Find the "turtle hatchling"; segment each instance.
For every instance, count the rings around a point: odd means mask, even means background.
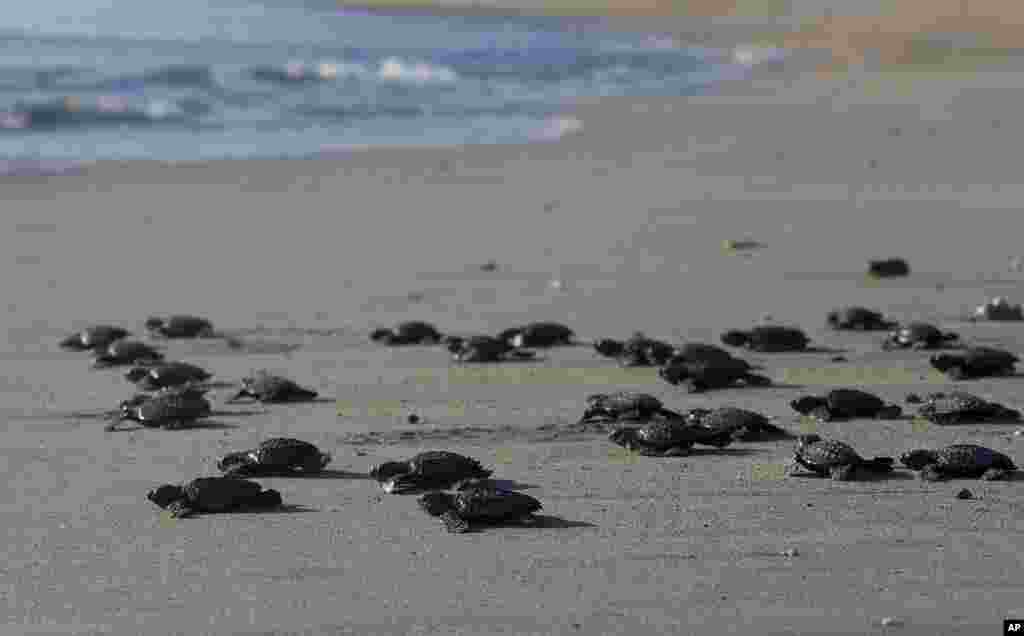
[[[900,462],[911,470],[920,471],[921,480],[932,481],[954,478],[979,478],[985,480],[997,480],[1009,478],[1017,469],[1013,461],[1007,456],[997,451],[974,444],[955,444],[935,450],[917,449],[900,454]]]
[[[183,362],[168,362],[156,364],[136,366],[125,373],[125,378],[129,381],[135,383],[140,390],[153,391],[194,383],[203,382],[211,378],[212,374],[198,366]]]
[[[64,349],[79,351],[93,350],[97,351],[105,349],[114,342],[130,336],[130,332],[120,327],[109,325],[94,325],[84,329],[61,340],[59,346]]]
[[[264,403],[278,403],[312,401],[318,397],[318,392],[301,386],[289,378],[267,372],[262,371],[241,380],[241,389],[227,402],[233,402],[244,397],[248,397]]]
[[[487,525],[501,525],[514,523],[528,525],[536,525],[535,514],[543,508],[541,502],[525,493],[497,488],[486,484],[476,486],[463,488],[454,493],[436,491],[421,495],[417,501],[419,507],[429,515],[440,518],[448,532],[457,534],[469,532],[474,526]]]
[[[201,513],[215,513],[276,508],[282,505],[281,493],[272,489],[265,489],[257,482],[231,477],[201,477],[180,485],[165,484],[147,492],[147,499],[161,508],[165,509],[175,518],[182,518]]]
[[[513,346],[505,340],[489,336],[474,336],[467,338],[450,337],[446,339],[446,346],[452,353],[453,360],[460,362],[475,363],[498,362],[509,360],[520,360],[531,359],[537,356],[535,352]]]
[[[1006,376],[1015,374],[1015,365],[1019,360],[1018,356],[1008,351],[989,347],[973,347],[959,352],[934,355],[929,360],[931,367],[945,374],[952,380],[956,380],[996,376]]]
[[[948,393],[934,393],[926,396],[918,410],[920,416],[938,425],[947,425],[968,422],[1015,422],[1021,419],[1020,411],[1005,406],[962,391],[955,391]]]
[[[876,395],[856,389],[835,389],[822,396],[805,396],[791,401],[790,406],[800,414],[812,416],[822,421],[829,421],[859,418],[872,418],[883,419],[900,417],[903,408],[894,404],[888,404]]]
[[[731,361],[742,359],[737,358],[730,352],[718,346],[708,343],[690,342],[678,347],[670,360],[665,364],[671,364],[676,361],[697,362],[709,362],[723,360]],[[753,369],[753,366],[748,365],[748,369]]]
[[[784,439],[792,437],[790,433],[774,424],[763,414],[735,407],[721,407],[715,409],[697,408],[689,410],[685,415],[688,422],[694,425],[704,427],[712,431],[727,431],[735,441],[760,441]]]
[[[884,330],[890,330],[896,328],[897,322],[886,319],[882,313],[862,306],[849,306],[832,310],[827,314],[826,321],[828,326],[835,330],[873,331]]]
[[[134,421],[146,427],[160,427],[171,429],[186,427],[198,420],[210,416],[213,408],[201,391],[191,388],[186,388],[182,390],[165,391],[152,396],[138,395],[121,403],[119,418],[107,426],[106,430],[110,431],[115,430],[118,423],[122,421]]]
[[[218,463],[218,468],[227,476],[281,476],[308,475],[320,473],[333,459],[330,453],[320,451],[316,446],[306,441],[290,438],[271,438],[260,443],[256,448],[227,454]]]
[[[371,332],[370,337],[372,341],[394,346],[405,345],[430,345],[439,344],[443,337],[433,324],[421,321],[407,321],[398,324],[394,329],[378,328]]]
[[[624,342],[611,339],[600,339],[593,343],[594,350],[603,356],[616,359],[624,366],[629,367],[652,366],[660,366],[666,363],[677,354],[677,348],[666,342],[649,338],[638,332]]]
[[[721,336],[722,343],[729,346],[738,347],[745,347],[753,351],[766,352],[778,352],[805,351],[810,340],[800,328],[777,325],[758,325],[749,330],[729,330]]]
[[[824,439],[815,434],[799,436],[796,450],[793,459],[794,468],[802,468],[821,476],[829,476],[834,480],[847,481],[856,478],[858,470],[882,474],[892,472],[894,461],[892,457],[878,457],[868,460],[864,459],[849,445],[838,440]]]
[[[212,337],[214,333],[212,322],[207,319],[191,315],[180,314],[164,317],[150,317],[145,322],[146,329],[154,335],[166,338],[179,339]]]
[[[609,434],[608,439],[613,443],[645,456],[686,456],[695,443],[720,448],[730,445],[733,440],[731,431],[713,430],[706,427],[690,424],[682,417],[662,417],[646,421],[638,426],[621,426]]]
[[[771,379],[751,372],[751,367],[746,361],[734,358],[717,360],[701,361],[691,361],[683,359],[675,359],[658,371],[659,376],[670,384],[683,386],[691,393],[701,392],[706,390],[731,387],[741,382],[746,386],[771,386]]]
[[[911,322],[901,326],[891,333],[882,343],[882,348],[886,350],[905,348],[910,348],[920,350],[948,347],[959,341],[959,335],[953,332],[944,332],[934,325],[924,322]]]
[[[1024,308],[1019,304],[1012,304],[1004,297],[997,297],[992,299],[988,302],[976,308],[971,316],[971,320],[1008,321],[1024,321]]]
[[[899,258],[888,258],[886,259],[880,259],[870,260],[868,264],[868,275],[876,278],[897,277],[904,277],[909,275],[910,269],[909,265],[906,260]]]
[[[490,477],[493,471],[484,468],[476,459],[447,451],[427,451],[418,454],[407,460],[385,462],[372,468],[369,472],[369,476],[381,483],[385,491],[392,494],[398,494],[415,491],[439,489],[443,490],[469,479]]]
[[[662,402],[653,395],[635,392],[617,392],[609,394],[593,394],[587,398],[585,411],[578,423],[606,422],[624,419],[644,420],[660,415],[669,417],[682,418],[681,414],[665,408]]]
[[[163,354],[151,346],[139,341],[121,339],[113,342],[105,349],[98,350],[94,357],[93,367],[98,369],[119,366],[131,365],[150,362],[155,363],[164,360]]]
[[[546,348],[560,346],[566,346],[575,344],[575,335],[572,329],[562,324],[553,322],[534,322],[523,326],[504,330],[497,337],[515,347],[536,348]]]

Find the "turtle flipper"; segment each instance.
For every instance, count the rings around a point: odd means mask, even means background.
[[[1012,472],[1001,468],[990,468],[982,474],[980,478],[985,481],[1007,480]]]
[[[278,507],[283,504],[283,499],[280,492],[274,489],[267,489],[262,491],[257,495],[253,499],[250,503],[250,507],[261,509],[269,509]]]
[[[920,478],[925,481],[940,481],[946,479],[947,477],[937,465],[927,465],[921,471]]]
[[[856,466],[849,464],[840,465],[831,467],[829,472],[831,479],[838,481],[850,481],[855,477]]]
[[[826,406],[821,406],[814,409],[809,414],[816,419],[823,422],[831,422],[834,418],[832,411]]]
[[[449,533],[456,534],[460,534],[468,532],[470,527],[467,521],[453,511],[446,511],[439,516],[445,528]]]
[[[689,455],[691,450],[688,446],[676,446],[666,450],[662,452],[661,456],[666,457],[684,457]]]
[[[188,504],[188,502],[179,500],[180,501],[175,501],[168,505],[166,509],[170,516],[177,519],[189,517],[195,515],[197,511]]]
[[[236,463],[225,467],[223,470],[223,476],[228,477],[239,477],[237,478],[252,476],[253,472],[251,465],[247,463]]]
[[[893,471],[895,462],[894,458],[890,457],[876,457],[864,462],[863,467],[871,471],[878,473],[889,473]]]
[[[876,415],[876,419],[894,419],[900,417],[902,414],[902,408],[897,405],[887,405],[878,411]]]

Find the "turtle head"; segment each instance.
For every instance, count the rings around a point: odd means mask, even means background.
[[[409,465],[405,462],[385,462],[371,468],[368,474],[372,478],[382,483],[387,481],[398,475],[409,472]]]
[[[613,431],[609,434],[608,438],[611,442],[628,449],[632,449],[638,445],[639,437],[637,428],[624,427]]]
[[[930,464],[934,463],[937,457],[935,451],[920,449],[904,452],[899,457],[899,461],[905,466],[913,470],[919,470]]]
[[[421,509],[431,516],[439,516],[451,510],[455,507],[454,500],[454,496],[444,492],[436,491],[424,494],[418,498],[417,502]]]
[[[139,382],[149,374],[149,369],[142,366],[135,366],[125,373],[124,377],[130,382],[135,383]]]
[[[932,367],[942,372],[945,372],[955,366],[956,366],[956,358],[947,354],[938,354],[930,357],[929,361]]]
[[[797,437],[798,448],[802,447],[821,441],[820,435],[814,434],[804,434]]]
[[[721,342],[726,345],[736,347],[740,347],[746,345],[749,341],[749,335],[747,332],[740,330],[730,330],[721,335]]]
[[[823,406],[827,406],[827,400],[823,398],[814,396],[805,396],[791,401],[790,404],[791,408],[802,415],[808,415],[815,409]]]
[[[460,352],[466,343],[466,338],[459,336],[448,335],[443,337],[441,342],[450,353],[456,353]]]
[[[826,323],[830,326],[834,328],[839,326],[840,322],[840,314],[839,310],[833,310],[829,311],[826,317]]]
[[[66,337],[59,342],[59,346],[64,349],[81,350],[87,348],[83,342],[81,334],[77,333]]]
[[[144,324],[146,329],[150,331],[158,331],[165,326],[165,320],[161,318],[152,316],[147,318]]]
[[[162,508],[165,508],[173,502],[181,500],[185,498],[185,492],[183,486],[169,484],[165,484],[151,490],[147,494],[147,499]]]
[[[319,454],[319,461],[321,469],[325,468],[333,459],[333,456],[330,452],[320,451]]]
[[[382,328],[377,328],[372,331],[370,335],[371,341],[378,342],[386,342],[395,337],[395,333],[392,329]]]
[[[594,342],[593,347],[596,352],[607,357],[614,357],[622,354],[625,348],[624,343],[623,342],[611,339],[599,339]]]

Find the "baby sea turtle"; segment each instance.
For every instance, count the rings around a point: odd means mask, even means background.
[[[671,385],[682,385],[691,393],[701,392],[705,390],[730,387],[742,382],[745,386],[771,386],[771,379],[751,372],[751,366],[744,360],[733,358],[717,360],[703,361],[674,360],[659,370],[658,375]]]
[[[1012,304],[1004,297],[997,297],[984,304],[976,308],[971,317],[972,320],[1009,321],[1024,321],[1024,308],[1019,304]]]
[[[928,481],[935,481],[952,478],[979,478],[985,480],[1007,479],[1016,469],[1014,462],[1007,456],[994,450],[974,444],[955,444],[936,450],[917,449],[902,454],[899,459],[901,463],[912,470],[919,471],[921,479]]]
[[[719,448],[727,446],[734,440],[730,431],[718,431],[691,424],[681,417],[660,417],[643,422],[640,426],[622,426],[611,432],[608,437],[609,441],[637,453],[647,456],[684,456],[688,454],[693,445],[698,443]]]
[[[487,362],[499,362],[514,359],[531,359],[537,356],[535,352],[519,348],[511,345],[505,340],[489,336],[475,336],[467,338],[449,337],[445,338],[446,346],[452,353],[453,360],[460,362],[482,363]]]
[[[888,330],[895,329],[898,323],[886,319],[882,313],[862,306],[849,306],[835,309],[829,312],[826,319],[828,326],[835,330],[848,330],[865,331]]]
[[[188,388],[183,390],[165,391],[152,396],[138,395],[121,403],[119,418],[105,428],[109,431],[114,430],[120,421],[134,421],[146,427],[160,427],[172,429],[185,427],[200,419],[208,417],[212,412],[212,406],[200,390]]]
[[[572,329],[562,324],[553,322],[534,322],[523,326],[504,330],[497,337],[515,347],[536,348],[545,348],[571,345],[575,344],[575,335]]]
[[[209,372],[198,366],[183,362],[167,362],[147,365],[136,366],[125,373],[125,378],[129,381],[135,383],[140,390],[153,391],[205,381],[213,376]]]
[[[947,375],[950,379],[955,380],[984,377],[1013,375],[1015,371],[1015,364],[1020,361],[1016,355],[1008,351],[987,347],[973,347],[960,352],[940,354],[932,356],[929,362],[933,368]]]
[[[114,342],[130,336],[130,332],[120,327],[109,325],[94,325],[68,336],[60,341],[59,346],[64,349],[79,351],[94,350],[104,350]]]
[[[456,493],[432,492],[421,495],[417,501],[420,508],[429,515],[440,518],[449,533],[466,533],[475,525],[493,525],[515,523],[532,525],[536,523],[535,513],[542,509],[542,504],[536,499],[524,493],[496,488],[487,484],[460,489]]]
[[[878,278],[895,277],[904,277],[909,275],[910,271],[909,265],[906,260],[899,258],[882,259],[870,260],[868,264],[868,275]]]
[[[420,453],[405,461],[385,462],[372,468],[369,472],[370,477],[382,484],[385,492],[397,494],[420,490],[447,489],[467,479],[490,477],[493,471],[486,469],[475,459],[448,451],[428,451]]]
[[[924,349],[931,349],[945,347],[959,340],[959,335],[953,332],[944,332],[934,325],[924,322],[914,321],[901,326],[891,333],[882,343],[882,348],[888,350],[901,348]]]
[[[667,364],[670,364],[676,361],[705,362],[724,360],[729,361],[737,361],[744,362],[741,358],[736,358],[732,353],[718,346],[709,343],[689,342],[677,348],[674,354]],[[753,369],[753,366],[748,365],[748,369]]]
[[[406,321],[398,324],[394,329],[378,328],[371,332],[370,337],[372,341],[394,346],[403,345],[433,345],[441,342],[443,337],[433,324],[421,321]]]
[[[712,431],[727,431],[735,441],[759,441],[783,439],[791,437],[790,433],[774,424],[763,414],[735,407],[722,407],[714,409],[697,408],[689,410],[685,415],[688,422],[694,425],[704,427]]]
[[[273,476],[306,475],[319,473],[331,462],[332,454],[320,451],[315,445],[298,439],[277,437],[265,440],[253,449],[230,453],[224,456],[216,465],[227,476]]]
[[[212,322],[207,319],[191,315],[180,314],[164,317],[150,317],[145,322],[146,329],[154,335],[166,338],[178,339],[212,337],[214,333]]]
[[[262,371],[241,380],[241,389],[227,402],[233,402],[245,396],[264,403],[278,403],[312,401],[318,397],[318,392],[301,386],[289,378],[267,372]]]
[[[955,391],[950,393],[933,393],[925,397],[918,411],[919,415],[936,424],[943,425],[955,424],[965,422],[1017,421],[1022,417],[1019,411],[965,392]]]
[[[729,346],[738,347],[745,347],[753,351],[772,352],[805,351],[810,340],[800,328],[777,325],[758,325],[749,330],[729,330],[721,336],[722,343]]]
[[[633,392],[617,392],[609,394],[593,394],[587,398],[585,411],[579,423],[615,421],[624,418],[639,420],[647,419],[660,415],[682,419],[681,414],[665,408],[662,402],[654,396],[649,394]]]
[[[799,436],[796,450],[793,458],[794,468],[802,468],[821,476],[829,476],[835,480],[846,481],[855,478],[859,469],[875,473],[892,473],[894,461],[892,457],[878,457],[868,460],[864,459],[849,445],[838,440],[824,439],[815,434]]]
[[[638,332],[626,341],[619,341],[611,339],[601,339],[594,342],[593,346],[596,351],[603,356],[616,359],[624,366],[629,367],[652,366],[660,366],[668,362],[678,352],[677,348],[666,342],[649,338]]]
[[[873,418],[884,419],[900,417],[903,408],[894,404],[888,404],[876,395],[856,389],[835,389],[823,396],[805,396],[791,401],[790,406],[800,414],[812,416],[822,421],[828,421],[858,418]]]
[[[256,482],[238,478],[222,477],[200,477],[181,485],[165,484],[147,492],[147,500],[168,511],[173,518],[183,518],[199,513],[215,513],[256,509],[270,509],[278,507],[282,504],[281,494],[276,490],[270,489],[264,490],[262,486]]]
[[[149,362],[154,363],[163,361],[164,355],[151,346],[139,341],[121,339],[113,342],[105,349],[98,350],[94,356],[93,368],[97,369],[118,366],[130,365]]]

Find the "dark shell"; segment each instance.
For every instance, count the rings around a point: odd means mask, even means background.
[[[857,306],[850,306],[836,309],[828,313],[826,322],[831,328],[839,330],[859,330],[863,331],[892,329],[895,325],[884,317],[882,313],[865,307]]]
[[[624,343],[623,350],[619,358],[621,363],[626,366],[657,366],[667,363],[676,353],[676,348],[666,342],[653,339],[637,334],[632,337]]]
[[[494,524],[523,520],[530,517],[543,508],[539,500],[520,492],[485,487],[462,490],[455,493],[433,492],[422,495],[417,501],[419,507],[429,515],[439,517],[448,514],[458,515],[458,520],[449,526],[449,530],[465,532],[465,522],[475,523]]]
[[[899,277],[908,276],[910,272],[909,264],[903,258],[890,258],[884,259],[870,260],[868,266],[868,274],[875,277]]]
[[[422,321],[408,321],[400,323],[396,327],[395,332],[400,339],[408,341],[413,341],[425,344],[437,343],[441,341],[442,335],[433,324]]]
[[[471,476],[478,476],[485,477],[490,476],[491,471],[485,469],[476,459],[448,451],[428,451],[417,454],[408,460],[410,472],[420,475],[454,475],[462,479]]]
[[[513,347],[504,340],[488,336],[474,336],[458,342],[450,340],[448,346],[449,350],[453,350],[453,359],[459,362],[499,362],[505,360],[513,354],[520,358],[532,357],[533,353]]]
[[[535,322],[520,327],[504,330],[497,337],[516,347],[543,348],[573,344],[575,335],[572,329],[560,323],[548,322]]]
[[[1021,305],[1003,304],[995,304],[990,302],[978,308],[973,318],[979,318],[992,321],[1020,321],[1024,320],[1024,309]]]
[[[955,378],[965,378],[1012,374],[1019,359],[1016,355],[1008,351],[987,347],[974,347],[960,352],[936,355],[931,357],[929,361],[932,367]]]
[[[799,398],[790,402],[791,408],[804,415],[812,415],[825,419],[840,419],[862,417],[891,416],[895,417],[901,414],[902,409],[895,405],[889,405],[876,395],[855,389],[836,389],[823,396],[807,396]]]
[[[798,351],[804,350],[810,341],[804,332],[798,328],[779,325],[759,325],[748,331],[734,330],[722,335],[723,345],[738,346],[739,341],[738,337],[742,337],[744,341],[742,345],[754,351],[771,352]]]
[[[795,456],[802,465],[816,472],[828,472],[832,467],[847,465],[857,465],[863,462],[863,458],[849,445],[838,440],[815,438],[817,436],[804,436],[798,444]]]
[[[218,463],[218,468],[225,470],[237,465],[287,471],[301,469],[305,472],[318,472],[331,460],[330,454],[321,452],[316,446],[308,442],[292,438],[271,438],[260,443],[257,448],[239,453],[231,453]]]
[[[687,449],[698,443],[718,447],[724,447],[732,441],[731,433],[713,430],[706,427],[691,424],[681,417],[659,417],[641,422],[637,422],[638,426],[622,426],[609,434],[609,441],[634,451],[660,453],[673,449]]]
[[[138,396],[122,405],[122,419],[133,420],[148,426],[158,426],[192,422],[199,419],[207,417],[212,413],[212,407],[208,400],[193,393],[170,392],[158,394],[148,399],[140,400]]]
[[[165,484],[148,492],[146,498],[160,507],[173,511],[175,516],[186,516],[193,513],[216,513],[249,508],[266,508],[281,505],[281,494],[275,490],[264,490],[260,484],[245,479],[222,477],[201,477],[181,485]]]
[[[261,372],[241,380],[242,388],[239,395],[247,395],[260,401],[269,403],[280,402],[302,401],[315,399],[319,393],[311,389],[304,388],[292,380],[285,377],[265,372]]]
[[[935,348],[958,338],[955,334],[948,334],[942,331],[935,325],[923,322],[911,322],[901,326],[891,333],[886,342],[886,346],[907,347],[918,347]]]
[[[1003,453],[982,446],[971,444],[955,444],[933,451],[911,451],[900,456],[900,461],[912,469],[919,470],[930,463],[938,467],[946,474],[950,476],[977,476],[991,468],[1013,471],[1017,469],[1013,461]],[[919,453],[926,455],[929,461],[926,465],[923,461],[915,462],[910,460],[914,455]]]
[[[733,356],[730,352],[716,345],[705,343],[690,342],[685,344],[678,348],[674,356],[668,363],[670,364],[675,361],[710,362],[725,360],[740,360]]]
[[[735,407],[723,407],[715,409],[692,409],[686,415],[688,422],[705,427],[712,431],[728,432],[732,435],[733,439],[745,441],[754,441],[765,438],[786,437],[790,435],[783,429],[776,426],[763,414]]]
[[[370,476],[385,485],[385,490],[392,492],[402,492],[409,489],[426,488],[444,489],[466,479],[490,477],[493,471],[484,468],[476,459],[448,451],[426,451],[404,461],[385,462],[371,469]]]
[[[95,361],[97,366],[108,366],[133,364],[141,362],[157,362],[163,360],[164,355],[152,347],[139,341],[121,339],[112,343],[104,350],[96,354]]]
[[[94,325],[87,328],[62,340],[60,344],[61,348],[76,350],[101,349],[106,348],[114,342],[130,336],[130,332],[120,327],[109,325]]]
[[[1021,414],[998,403],[992,402],[965,392],[955,391],[950,393],[937,393],[927,396],[918,412],[922,417],[939,424],[949,424],[965,421],[982,421],[994,419],[1018,420]]]
[[[192,315],[178,314],[163,318],[153,317],[146,321],[146,328],[167,338],[194,338],[212,334],[213,328],[212,322],[207,319]]]
[[[770,383],[769,379],[750,374],[750,365],[745,361],[733,358],[711,361],[697,361],[675,360],[659,370],[659,376],[667,382],[674,385],[686,384],[693,390],[698,390],[729,387],[742,380],[749,384],[763,385]]]
[[[602,415],[612,418],[623,417],[646,417],[660,412],[663,408],[663,403],[653,395],[634,392],[617,392],[609,394],[595,394],[588,397],[586,401],[586,409],[584,417]]]
[[[157,390],[167,387],[174,387],[193,382],[202,382],[212,377],[210,373],[198,366],[182,362],[159,363],[153,366],[136,367],[128,371],[125,376],[129,381],[133,381],[141,387],[147,390]]]

